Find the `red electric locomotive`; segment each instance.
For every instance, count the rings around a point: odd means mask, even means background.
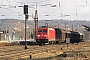
[[[36,31],[36,42],[39,44],[43,44],[53,42],[55,42],[55,30],[53,28],[49,28],[49,27],[44,28],[40,27],[42,28],[37,28]]]

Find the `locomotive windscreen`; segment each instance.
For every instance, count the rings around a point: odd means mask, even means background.
[[[47,30],[38,30],[38,33],[47,33]]]

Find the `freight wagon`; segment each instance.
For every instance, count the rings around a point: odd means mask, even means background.
[[[83,34],[79,32],[71,32],[70,41],[72,43],[77,43],[82,41],[83,39]]]
[[[65,42],[66,38],[70,38],[70,36],[71,32],[68,30],[63,29],[59,28],[54,28],[56,33],[56,37],[55,35],[56,39],[55,37],[57,43]]]

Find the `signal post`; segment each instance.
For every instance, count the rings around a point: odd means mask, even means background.
[[[24,9],[25,21],[25,49],[27,49],[27,45],[26,38],[26,22],[28,19],[28,5],[24,5]]]

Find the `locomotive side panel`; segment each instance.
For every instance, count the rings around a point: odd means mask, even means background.
[[[48,28],[48,40],[51,41],[55,41],[55,30],[51,28]]]

